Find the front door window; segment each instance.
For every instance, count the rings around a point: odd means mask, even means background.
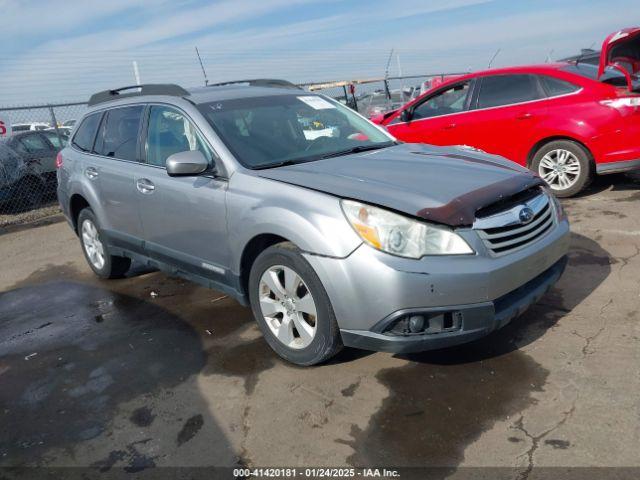
[[[430,98],[414,109],[412,120],[436,117],[450,114],[464,112],[467,108],[467,99],[469,91],[469,82],[458,84],[447,89]]]
[[[181,113],[177,110],[169,107],[159,106],[152,106],[149,119],[149,125],[146,144],[147,163],[152,165],[165,167],[167,158],[176,153],[199,150],[207,159],[211,160],[213,156],[210,149],[192,123]]]

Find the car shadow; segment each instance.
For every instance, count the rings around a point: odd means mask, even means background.
[[[549,372],[521,349],[537,341],[566,316],[609,276],[614,259],[595,242],[581,235],[572,234],[568,267],[558,284],[524,314],[503,328],[480,340],[448,349],[398,356],[408,362],[404,365],[379,371],[375,377],[389,390],[389,395],[364,429],[353,426],[351,446],[355,449],[349,463],[362,466],[374,463],[382,465],[450,467],[452,472],[464,458],[465,449],[498,421],[516,420],[519,413],[536,402],[535,393],[543,391]],[[522,442],[527,440],[515,432],[509,441]]]
[[[620,174],[615,174],[596,176],[588,187],[581,192],[570,198],[577,199],[584,197],[589,197],[600,193],[607,190],[619,191],[640,190],[640,183],[636,182],[631,178],[625,174],[619,173]]]

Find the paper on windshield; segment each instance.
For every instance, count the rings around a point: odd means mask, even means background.
[[[310,106],[316,110],[328,109],[332,109],[336,107],[335,106],[321,97],[317,96],[299,96],[298,99]]]

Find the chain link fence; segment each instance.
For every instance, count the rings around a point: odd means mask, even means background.
[[[22,223],[57,212],[56,185],[56,158],[58,153],[67,143],[74,121],[82,116],[87,107],[84,102],[67,104],[22,106],[0,108],[0,228],[13,224]]]
[[[435,87],[443,82],[468,72],[454,72],[423,75],[389,77],[385,78],[359,79],[317,83],[300,84],[303,88],[329,96],[347,105],[367,117],[397,109],[431,88]]]
[[[0,107],[0,230],[8,225],[24,223],[58,212],[56,193],[56,158],[59,151],[66,145],[76,120],[81,118],[87,107],[85,102],[60,104]],[[460,73],[445,73],[428,75],[332,81],[300,84],[303,89],[323,94],[335,99],[368,117],[398,108],[425,91]]]

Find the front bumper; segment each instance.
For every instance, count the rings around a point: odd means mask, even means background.
[[[474,340],[504,325],[537,299],[558,280],[564,269],[569,243],[569,224],[564,218],[546,235],[522,250],[498,257],[491,255],[474,231],[459,232],[477,253],[476,255],[428,257],[418,260],[395,257],[378,251],[366,245],[362,245],[346,258],[331,258],[308,254],[304,255],[320,278],[331,301],[345,345],[384,351],[407,352],[439,348]],[[405,336],[383,333],[386,324],[413,312],[428,313],[439,312],[456,312],[460,328],[456,330]]]
[[[378,324],[375,329],[382,330],[387,323],[391,323],[400,317],[418,314],[430,314],[448,311],[460,312],[462,320],[459,330],[448,332],[405,336],[384,334],[374,331],[341,330],[342,340],[345,345],[362,349],[400,353],[410,353],[448,347],[476,340],[505,325],[521,314],[531,305],[539,300],[560,278],[567,264],[566,255],[544,272],[520,287],[492,302],[472,305],[454,305],[445,307],[418,309],[407,309],[396,312]]]

